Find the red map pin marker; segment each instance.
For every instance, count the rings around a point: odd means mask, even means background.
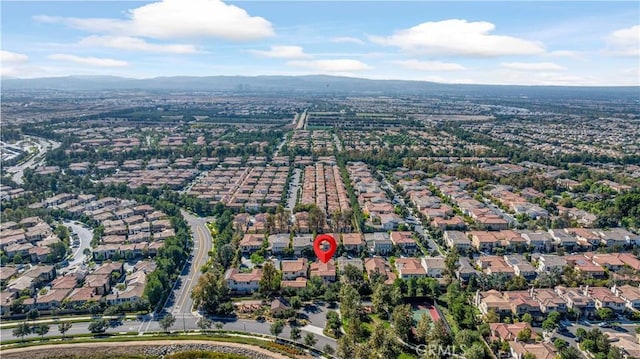
[[[314,241],[314,251],[318,259],[324,263],[326,263],[332,258],[335,253],[337,246],[335,239],[331,235],[325,234],[321,234],[316,237]],[[326,241],[329,245],[329,249],[327,251],[323,251],[321,244]]]

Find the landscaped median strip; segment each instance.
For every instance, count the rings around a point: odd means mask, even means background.
[[[182,333],[177,335],[173,333],[151,332],[141,335],[137,332],[127,332],[96,335],[87,333],[64,337],[60,336],[55,336],[47,337],[43,340],[39,338],[35,337],[24,340],[18,340],[4,341],[0,346],[0,351],[15,348],[19,348],[43,345],[83,343],[96,342],[130,342],[141,341],[146,342],[150,339],[161,341],[176,340],[200,340],[237,343],[242,344],[253,345],[288,356],[292,355],[274,347],[276,337],[260,334],[248,334],[244,332],[228,331],[209,331],[204,334],[199,330],[190,332]],[[317,353],[321,353],[319,349],[312,348],[300,343],[295,343],[296,347],[301,347],[308,351],[313,351]],[[290,341],[278,338],[278,344],[288,348],[288,345],[282,344]]]
[[[79,317],[71,317],[55,318],[35,320],[26,320],[3,321],[0,325],[0,329],[9,329],[17,327],[19,324],[26,323],[31,325],[46,324],[57,324],[61,322],[70,322],[75,323],[90,322],[97,319],[101,319],[110,320],[114,319],[126,321],[139,320],[139,316],[104,316],[98,317],[83,316]]]

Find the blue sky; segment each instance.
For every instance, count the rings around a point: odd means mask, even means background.
[[[197,76],[220,75],[289,75],[326,74],[381,79],[403,79],[458,83],[556,85],[640,85],[640,2],[516,1],[446,1],[269,1],[162,0],[150,1],[1,1],[2,76],[27,78],[73,75],[112,75],[139,78],[181,75]]]

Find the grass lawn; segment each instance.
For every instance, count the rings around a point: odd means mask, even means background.
[[[454,336],[458,333],[459,329],[458,324],[454,319],[448,309],[443,306],[438,305],[438,308],[444,316],[451,329]]]
[[[415,359],[416,357],[414,355],[406,353],[401,353],[398,357],[398,359]]]

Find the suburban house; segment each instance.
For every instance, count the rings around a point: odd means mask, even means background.
[[[357,252],[365,247],[365,244],[362,233],[342,233],[342,243],[345,249],[350,252]],[[337,240],[340,238],[336,235],[333,236]]]
[[[303,250],[311,250],[313,245],[313,241],[310,235],[298,235],[293,237],[293,248],[295,255],[301,255]]]
[[[596,308],[594,299],[586,295],[582,289],[583,288],[569,288],[561,286],[556,286],[555,291],[559,296],[561,298],[566,301],[567,307],[576,311],[582,316],[586,316],[594,312]]]
[[[393,249],[393,243],[390,239],[388,233],[384,232],[378,232],[374,233],[365,233],[365,240],[367,245],[372,252],[381,255],[390,253]]]
[[[386,278],[385,284],[393,284],[396,278],[395,273],[391,269],[386,259],[378,257],[372,258],[366,258],[364,261],[364,266],[368,276],[371,281],[372,276],[380,275]]]
[[[421,261],[422,265],[426,270],[427,276],[435,278],[440,278],[443,276],[446,269],[445,262],[445,257],[422,257]]]
[[[308,262],[306,258],[300,258],[296,260],[281,260],[282,274],[282,280],[294,280],[299,277],[307,278],[307,272]]]
[[[621,298],[617,296],[613,293],[611,289],[604,287],[592,287],[586,286],[584,289],[584,294],[590,297],[595,301],[595,305],[596,309],[604,308],[608,308],[612,309],[615,313],[621,313],[625,310],[626,306],[626,302]]]
[[[427,273],[426,269],[423,266],[420,259],[416,258],[397,258],[395,262],[396,269],[400,279],[404,279],[426,277]]]
[[[264,234],[245,234],[239,244],[242,253],[247,254],[253,253],[261,248],[264,242]]]
[[[311,263],[310,270],[310,277],[316,276],[320,277],[326,283],[335,282],[336,278],[336,266],[333,258],[326,263],[318,261]]]
[[[288,233],[281,234],[273,234],[268,237],[269,247],[270,251],[275,254],[282,253],[289,247],[290,237]]]
[[[527,328],[533,331],[533,329],[529,323],[525,322],[520,322],[516,323],[509,324],[501,323],[490,323],[490,327],[491,337],[492,341],[496,340],[513,341],[517,340],[517,337],[520,332],[526,328]]]
[[[466,252],[471,246],[471,242],[467,236],[464,232],[456,231],[445,231],[443,237],[447,246],[450,248],[457,248],[459,252]]]
[[[529,280],[531,280],[535,278],[537,274],[534,267],[529,263],[523,255],[516,254],[512,255],[505,255],[504,258],[505,262],[513,269],[516,276],[521,276]]]
[[[402,232],[391,232],[390,238],[394,245],[400,248],[402,252],[408,255],[412,255],[416,253],[417,249],[417,244],[413,236],[412,232],[404,231]]]
[[[237,268],[231,268],[226,271],[224,278],[231,292],[241,294],[246,294],[254,292],[259,289],[259,283],[262,277],[262,270],[255,268],[249,273],[244,273],[240,272]]]
[[[625,301],[626,307],[633,310],[640,310],[640,287],[636,286],[626,285],[618,286],[614,285],[611,290],[613,293]]]

